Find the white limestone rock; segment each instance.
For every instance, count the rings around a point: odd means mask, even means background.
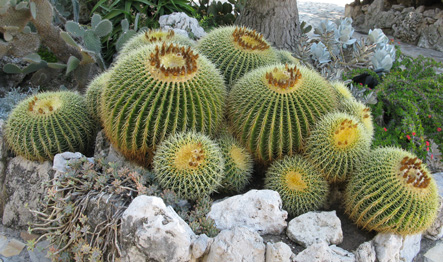
[[[135,198],[129,206],[122,216],[122,228],[121,228],[123,255],[122,261],[190,261],[192,256],[191,247],[192,243],[196,237],[193,231],[185,221],[178,216],[171,206],[166,207],[162,199],[157,197],[141,195]]]
[[[281,234],[287,226],[286,220],[288,213],[282,209],[282,202],[278,192],[270,190],[251,190],[243,195],[237,195],[213,204],[209,213],[208,216],[214,220],[217,228],[221,230],[225,229],[229,229],[240,226],[247,227],[261,234]]]
[[[355,259],[355,255],[345,250],[334,245],[330,246],[325,242],[322,241],[309,246],[309,247],[302,251],[303,252],[298,253],[294,260],[296,262],[306,262],[310,261],[323,262],[352,262],[356,261]]]
[[[420,251],[420,247],[422,235],[421,233],[418,234],[402,236],[402,246],[400,250],[400,261],[405,262],[412,262],[413,260],[417,255]]]
[[[183,30],[186,32],[191,32],[196,38],[200,38],[206,35],[206,33],[202,27],[198,23],[197,19],[189,17],[189,16],[182,12],[175,12],[168,15],[164,15],[160,17],[159,22],[161,28],[166,30],[173,29],[178,29]]]
[[[265,245],[261,236],[257,233],[245,227],[236,227],[229,230],[222,230],[214,239],[209,251],[208,255],[203,258],[203,262],[235,262],[239,261],[246,262],[265,262]]]
[[[439,262],[442,260],[443,254],[443,242],[440,242],[432,248],[427,251],[424,255],[424,262]]]
[[[209,251],[209,249],[214,240],[212,239],[214,238],[209,238],[206,234],[202,234],[197,236],[197,238],[193,241],[192,246],[192,259],[196,261],[200,258],[207,254]]]
[[[295,256],[292,252],[290,247],[286,244],[282,242],[272,243],[268,242],[266,248],[266,257],[265,261],[268,262],[285,262],[290,261],[291,257],[291,256]]]
[[[373,244],[375,247],[377,259],[379,262],[383,262],[400,261],[400,250],[402,246],[402,236],[394,234],[386,233],[380,233],[375,236],[373,240]]]
[[[291,220],[288,225],[287,232],[288,237],[293,241],[305,247],[307,247],[317,242],[325,241],[328,244],[340,244],[343,240],[343,233],[341,227],[341,221],[337,216],[335,211],[328,212],[309,212],[301,215]]]
[[[69,169],[68,164],[72,162],[73,161],[78,160],[86,156],[79,152],[72,153],[74,152],[64,152],[62,153],[56,154],[54,157],[53,163],[53,167],[52,168],[58,173],[64,173],[68,171]],[[92,163],[94,163],[94,158],[86,158]]]
[[[373,246],[371,241],[369,241],[361,244],[354,252],[356,262],[375,262],[376,260],[376,252],[374,246]]]

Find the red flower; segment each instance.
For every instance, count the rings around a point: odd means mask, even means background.
[[[429,151],[429,147],[427,147],[427,151]]]
[[[434,157],[432,153],[431,155],[431,159],[435,158]]]
[[[400,41],[398,41],[398,44],[400,44]]]
[[[385,128],[383,128],[386,133],[387,129],[384,127]]]
[[[429,115],[428,114],[428,118],[431,118],[433,116]]]
[[[440,132],[442,130],[439,126],[439,128],[437,128],[437,131]]]
[[[430,145],[429,141],[426,141],[426,146],[430,146]]]
[[[410,140],[411,140],[411,137],[408,135],[406,135],[407,139]]]
[[[415,136],[417,134],[414,132],[412,132],[412,135]]]

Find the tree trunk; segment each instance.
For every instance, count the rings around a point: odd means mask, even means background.
[[[239,25],[243,25],[256,30],[261,33],[262,33],[266,40],[276,47],[281,49],[294,50],[296,42],[300,36],[300,24],[296,0],[247,0],[246,6],[238,18],[236,19],[235,24]]]

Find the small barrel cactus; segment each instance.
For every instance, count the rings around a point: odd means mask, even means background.
[[[404,235],[418,233],[428,228],[435,221],[439,208],[439,197],[436,182],[422,161],[412,154],[399,148],[388,147],[373,150],[364,161],[358,171],[350,179],[345,192],[345,198],[346,212],[357,225],[365,229]]]
[[[185,131],[194,131],[212,135],[217,131],[223,117],[226,89],[222,78],[215,66],[204,57],[194,52],[190,47],[179,45],[162,43],[164,44],[142,46],[139,51],[130,53],[118,60],[113,68],[108,83],[102,92],[101,113],[105,133],[115,147],[129,159],[147,165],[151,164],[154,147],[170,134]]]
[[[225,162],[224,177],[221,183],[222,185],[219,191],[229,192],[233,192],[238,193],[242,191],[249,182],[252,175],[253,169],[253,163],[251,155],[247,152],[245,148],[238,143],[226,130],[218,140]]]
[[[170,43],[174,43],[183,45],[193,47],[195,46],[195,42],[187,37],[176,33],[172,30],[164,31],[166,30],[160,30],[156,29],[158,30],[154,30],[144,31],[140,32],[134,36],[125,43],[119,53],[119,58],[125,55],[134,50],[138,50],[141,47],[146,45],[162,43],[163,42]]]
[[[202,54],[209,58],[224,75],[226,84],[230,87],[238,79],[248,72],[258,67],[279,62],[279,59],[275,51],[263,37],[263,36],[255,31],[242,27],[228,26],[230,27],[223,27],[213,30],[199,41],[197,47]]]
[[[304,145],[303,141],[307,136],[311,127],[320,116],[336,108],[336,96],[328,82],[317,73],[305,67],[292,65],[273,65],[259,68],[247,74],[236,83],[230,92],[228,102],[229,119],[235,135],[241,143],[252,153],[256,159],[265,163],[286,155],[291,155],[298,151],[301,151]]]
[[[53,92],[41,93],[35,96],[25,99],[16,106],[11,113],[6,123],[5,132],[6,141],[15,153],[28,159],[41,161],[46,160],[52,160],[55,155],[67,151],[75,152],[79,151],[85,153],[94,141],[95,137],[95,127],[94,122],[87,110],[86,103],[84,97],[72,92],[64,91],[66,92]]]
[[[316,124],[307,140],[305,154],[307,159],[311,161],[313,165],[323,172],[330,183],[345,181],[352,172],[354,172],[370,149],[371,142],[371,138],[365,131],[363,124],[359,122],[357,118],[348,114],[337,112],[324,115]]]
[[[101,97],[101,93],[103,89],[106,85],[109,79],[111,74],[110,71],[106,71],[99,75],[94,78],[89,84],[86,91],[86,96],[87,108],[92,117],[98,122],[101,122],[100,117]]]
[[[224,161],[220,147],[208,137],[199,133],[188,132],[186,133],[180,133],[170,136],[159,145],[156,151],[153,161],[154,172],[157,180],[162,188],[173,190],[179,197],[192,200],[198,199],[208,195],[216,191],[220,184],[223,177]]]
[[[344,101],[351,99],[355,99],[354,98],[350,90],[345,86],[343,82],[338,81],[334,81],[330,83],[332,84],[331,85],[335,91],[339,102],[340,104],[343,100]]]
[[[351,99],[344,100],[340,103],[339,107],[339,111],[340,110],[351,115],[356,117],[364,126],[366,132],[367,132],[368,136],[372,138],[374,133],[373,118],[369,107],[368,107],[362,103],[353,98]]]
[[[274,161],[267,171],[265,181],[265,188],[277,191],[280,195],[282,200],[283,208],[288,211],[289,215],[293,216],[297,216],[307,212],[321,208],[326,202],[329,192],[329,186],[323,174],[316,169],[308,162],[300,156],[291,156],[280,160]]]

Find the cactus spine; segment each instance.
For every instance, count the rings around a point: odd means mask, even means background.
[[[89,84],[86,91],[86,98],[87,108],[89,112],[96,122],[101,122],[100,118],[101,112],[100,114],[101,100],[101,93],[103,89],[106,85],[108,81],[111,74],[110,71],[106,71],[94,78]]]
[[[224,161],[219,146],[206,136],[198,133],[187,132],[189,133],[180,133],[172,135],[162,142],[156,151],[153,161],[154,170],[157,180],[162,188],[170,189],[177,193],[182,198],[195,200],[210,194],[218,188],[223,177]]]
[[[253,163],[251,155],[247,152],[245,148],[240,145],[228,132],[225,132],[219,140],[219,144],[225,161],[224,177],[221,183],[222,185],[219,191],[229,192],[233,192],[238,193],[242,191],[249,182],[252,175],[253,167]]]
[[[308,138],[306,144],[306,158],[310,160],[317,168],[323,172],[330,183],[345,181],[348,177],[358,166],[362,160],[369,151],[371,143],[371,137],[366,134],[364,127],[356,118],[348,114],[339,112],[334,112],[326,115],[317,122],[311,134]]]
[[[426,166],[415,155],[398,148],[389,147],[374,149],[364,161],[356,174],[352,176],[347,186],[345,196],[346,212],[357,225],[368,230],[375,230],[379,232],[390,232],[403,235],[408,234],[415,234],[428,228],[434,221],[437,215],[439,207],[439,197],[436,183]]]
[[[238,80],[230,92],[228,100],[228,108],[230,121],[235,135],[238,139],[259,161],[268,162],[286,155],[291,155],[298,151],[301,151],[304,145],[303,141],[307,136],[311,127],[319,117],[336,107],[336,98],[332,89],[327,82],[318,73],[301,66],[273,65],[256,69]]]
[[[150,164],[155,146],[170,134],[183,131],[195,131],[211,135],[216,132],[222,120],[226,90],[221,76],[215,67],[205,57],[200,56],[188,47],[179,45],[162,43],[164,44],[144,46],[137,52],[132,52],[116,62],[107,85],[102,91],[101,110],[101,115],[104,122],[104,130],[113,145],[128,158],[143,164]]]
[[[242,27],[228,26],[215,29],[209,33],[199,41],[197,46],[198,50],[217,66],[225,77],[226,84],[230,87],[238,79],[248,72],[261,66],[279,62],[276,52],[263,37],[263,36],[255,31]]]
[[[356,117],[364,126],[365,130],[366,131],[368,136],[372,138],[374,133],[373,118],[369,107],[368,107],[362,103],[353,98],[351,99],[347,99],[342,101],[339,106],[339,109],[344,112]]]
[[[265,188],[277,191],[281,197],[284,209],[292,216],[297,216],[306,212],[315,210],[323,206],[326,201],[329,191],[329,187],[327,182],[323,175],[308,162],[300,156],[295,156],[286,158],[273,162],[266,173],[265,184]]]
[[[183,45],[193,47],[195,46],[195,42],[187,37],[179,34],[175,34],[173,30],[167,30],[169,31],[161,30],[150,30],[148,31],[143,31],[139,33],[134,36],[125,44],[123,46],[119,53],[119,58],[135,50],[137,50],[146,45],[154,44],[158,44],[163,42],[170,43],[174,43]]]
[[[55,154],[67,151],[76,152],[76,151],[85,152],[94,140],[95,136],[94,131],[94,123],[86,108],[86,104],[85,99],[81,96],[72,92],[46,92],[26,99],[18,104],[11,113],[7,121],[5,130],[6,140],[14,152],[30,160],[36,160],[40,161],[53,159]]]

